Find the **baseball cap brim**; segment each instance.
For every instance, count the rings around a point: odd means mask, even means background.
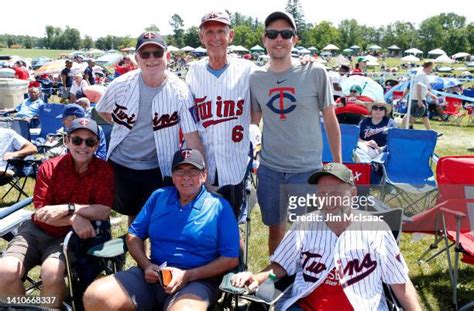
[[[280,11],[276,11],[267,16],[264,23],[265,24],[265,28],[267,28],[269,24],[276,20],[282,19],[287,21],[293,28],[295,31],[297,30],[295,21],[291,15],[285,12]]]
[[[138,48],[137,46],[136,50],[137,52],[145,46],[148,45],[153,45],[157,46],[166,51],[166,47],[163,45],[157,42],[150,41],[142,43]]]
[[[174,170],[179,166],[183,164],[189,164],[195,167],[200,170],[203,170],[205,167],[196,163],[190,159],[184,159],[184,160],[179,162],[174,165],[173,164],[172,170]]]
[[[332,172],[318,171],[314,173],[308,178],[308,183],[311,184],[317,184],[318,181],[321,177],[326,176],[333,176],[337,178],[343,182],[349,184],[353,185],[345,180],[344,177],[340,176],[336,173]]]

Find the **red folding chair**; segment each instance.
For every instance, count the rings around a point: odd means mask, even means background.
[[[439,159],[437,166],[437,178],[439,193],[436,206],[412,217],[412,222],[403,225],[403,232],[415,232],[430,233],[435,235],[435,240],[425,252],[420,256],[419,261],[423,260],[428,255],[443,241],[445,246],[426,260],[427,263],[442,253],[446,253],[451,283],[453,292],[452,301],[456,309],[458,310],[457,291],[459,260],[461,254],[463,263],[474,265],[474,156],[447,156]],[[454,261],[451,257],[450,248],[454,246]],[[474,301],[463,307],[468,308],[474,306]]]
[[[460,99],[452,97],[447,96],[446,98],[445,96],[445,102],[444,113],[448,116],[448,120],[451,122],[456,123],[454,124],[459,125],[464,117],[467,113],[464,110],[462,106],[462,102]]]

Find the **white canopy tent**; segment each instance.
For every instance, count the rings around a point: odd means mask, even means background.
[[[439,63],[446,63],[450,64],[454,63],[454,60],[450,58],[445,54],[444,54],[440,56],[435,59],[434,62]]]
[[[446,52],[439,48],[432,50],[428,52],[428,55],[433,55],[433,56],[446,54]]]
[[[371,44],[368,48],[368,50],[380,50],[383,48],[378,45],[374,44],[372,46]]]
[[[193,52],[195,49],[194,48],[189,46],[186,46],[182,48],[179,50],[186,52]]]
[[[234,52],[246,52],[250,51],[248,49],[244,47],[239,45],[240,46],[236,46],[231,50]]]
[[[453,59],[456,59],[468,57],[470,56],[470,54],[465,52],[459,52],[453,55],[452,56]]]
[[[330,44],[328,45],[327,46],[323,48],[323,50],[328,51],[335,51],[340,49],[335,45],[334,44]]]
[[[357,45],[354,45],[350,47],[350,49],[355,50],[357,50],[361,48],[361,47]]]
[[[423,54],[423,51],[420,50],[416,48],[410,48],[412,49],[405,50],[404,53],[407,54],[412,54],[416,55],[419,54]]]
[[[420,60],[419,58],[413,55],[408,55],[406,56],[401,58],[401,61],[404,62],[419,62]]]
[[[400,50],[400,48],[396,45],[392,45],[387,48],[389,50]]]
[[[180,49],[172,45],[168,45],[167,47],[167,51],[172,53],[180,51]]]
[[[207,50],[206,49],[202,47],[199,47],[193,50],[195,51],[192,52],[201,53],[207,53]]]

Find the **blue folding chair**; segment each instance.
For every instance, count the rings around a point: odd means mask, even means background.
[[[353,153],[357,146],[359,135],[360,130],[359,126],[355,125],[347,124],[340,124],[341,135],[341,139],[342,159],[343,163],[355,163],[353,160]],[[331,151],[327,137],[324,125],[321,125],[322,133],[323,145],[322,162],[326,163],[329,162],[333,162]]]
[[[430,198],[437,189],[437,187],[431,165],[436,159],[434,153],[437,140],[437,132],[429,130],[412,130],[392,128],[388,130],[386,150],[380,157],[374,161],[382,166],[383,172],[381,192],[381,200],[387,204],[391,200],[396,199],[401,207],[405,209],[409,209],[415,213],[425,209],[431,201]]]
[[[63,113],[65,105],[56,103],[49,103],[43,105],[39,108],[38,112],[40,123],[41,130],[39,134],[39,137],[46,139],[48,134],[55,134],[57,130],[63,126],[62,119],[57,117]]]

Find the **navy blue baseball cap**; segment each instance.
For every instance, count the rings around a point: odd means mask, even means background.
[[[74,116],[78,118],[82,118],[85,117],[85,112],[83,108],[77,104],[69,104],[67,105],[66,105],[64,110],[62,114],[59,115],[55,118],[65,118],[69,116]]]
[[[165,40],[159,33],[151,31],[150,31],[142,33],[138,38],[135,50],[137,52],[143,47],[146,45],[155,45],[166,51],[167,47],[166,41]]]

